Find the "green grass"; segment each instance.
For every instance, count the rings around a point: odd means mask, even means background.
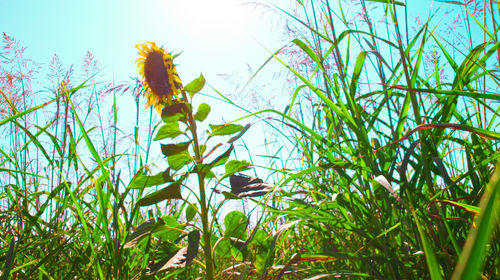
[[[500,277],[500,237],[497,223],[500,191],[499,146],[499,80],[498,4],[488,1],[479,6],[449,1],[435,4],[442,9],[426,11],[430,16],[419,24],[411,15],[414,3],[364,0],[353,2],[312,1],[296,4],[294,11],[274,8],[288,20],[290,44],[272,53],[259,71],[278,65],[280,71],[288,71],[286,111],[264,108],[235,121],[208,125],[209,104],[193,105],[205,83],[202,76],[186,86],[181,104],[166,107],[161,116],[146,110],[141,83],[110,87],[91,75],[78,83],[69,69],[52,73],[46,90],[33,92],[35,73],[28,71],[35,66],[6,47],[0,52],[2,75],[0,86],[2,97],[0,128],[6,137],[0,144],[0,276],[5,279],[167,279],[204,277],[210,279],[495,279]],[[245,141],[249,131],[258,125],[266,126],[266,155],[255,155]],[[118,98],[136,100],[136,119],[124,124],[120,119]],[[247,201],[245,212],[224,210],[229,201]],[[239,172],[247,174],[267,174],[265,180],[232,176]],[[219,99],[243,109],[248,104],[236,104],[221,93]],[[458,14],[463,23],[457,28],[451,18]],[[251,162],[241,160],[241,153],[249,153]],[[252,196],[252,191],[269,192]]]

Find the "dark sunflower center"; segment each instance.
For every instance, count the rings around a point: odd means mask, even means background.
[[[163,58],[161,54],[153,51],[147,57],[145,61],[145,65],[144,72],[146,81],[153,92],[161,98],[168,96],[171,92],[171,88],[170,86],[168,72],[164,64]]]

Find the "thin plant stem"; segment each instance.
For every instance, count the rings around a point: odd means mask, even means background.
[[[203,233],[203,242],[204,240],[203,248],[206,264],[205,269],[206,275],[206,279],[214,279],[214,266],[211,243],[211,229],[208,216],[209,210],[207,203],[207,199],[205,185],[205,177],[203,172],[198,172],[198,182],[200,194],[200,200],[201,216]],[[191,108],[188,108],[188,118],[189,126],[191,133],[193,137],[193,144],[195,155],[195,162],[198,162],[201,158],[201,154],[198,136],[197,131],[196,121],[194,118]],[[187,95],[184,89],[182,89],[183,100],[187,102]]]

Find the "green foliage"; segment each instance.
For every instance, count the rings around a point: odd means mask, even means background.
[[[240,125],[236,124],[225,124],[223,125],[209,125],[211,129],[211,136],[219,136],[230,135],[238,132],[242,130],[244,127]]]
[[[205,79],[201,73],[199,77],[188,84],[186,85],[184,89],[191,95],[191,98],[193,98],[193,95],[196,93],[200,92],[203,88],[205,84]]]
[[[184,133],[180,130],[178,123],[174,121],[170,121],[166,123],[161,127],[153,140],[158,141],[156,140],[161,140],[169,138],[173,139],[182,134]]]
[[[248,219],[245,214],[239,211],[231,211],[233,212],[228,213],[224,219],[225,231],[225,235],[227,236],[239,238],[245,238]]]
[[[453,45],[440,31],[440,23],[433,20],[438,11],[420,25],[411,26],[414,32],[401,34],[403,24],[408,28],[409,18],[400,17],[409,13],[413,4],[390,1],[359,1],[364,24],[353,24],[344,5],[330,6],[330,2],[312,1],[292,13],[282,11],[300,26],[290,51],[283,50],[272,56],[290,71],[290,78],[298,82],[284,114],[273,110],[261,111],[276,113],[290,128],[286,139],[293,139],[303,157],[303,164],[285,180],[278,187],[291,190],[282,194],[278,204],[268,210],[273,213],[268,219],[281,219],[288,228],[276,239],[275,252],[286,247],[288,252],[278,258],[269,257],[268,262],[286,265],[278,278],[286,272],[297,277],[328,277],[353,275],[378,279],[393,278],[417,279],[426,278],[434,279],[497,278],[499,274],[498,242],[488,242],[499,238],[496,221],[492,220],[483,229],[475,223],[491,213],[498,213],[497,205],[478,202],[487,198],[494,184],[495,176],[485,189],[499,158],[498,146],[500,139],[496,131],[499,125],[495,89],[498,84],[498,72],[494,63],[499,60],[496,41],[497,29],[484,27],[472,12],[465,15],[480,26],[468,25],[469,41],[467,45]],[[339,23],[336,18],[349,29],[338,34]],[[482,30],[481,39],[471,33],[474,28]],[[308,63],[297,66],[297,56]],[[389,21],[377,21],[378,17]]]
[[[173,183],[166,187],[160,190],[154,192],[143,197],[137,201],[136,205],[139,206],[146,206],[154,204],[156,204],[167,199],[182,199],[181,191],[180,190],[181,186],[180,183],[175,182],[177,183]]]
[[[194,219],[198,212],[198,210],[196,206],[192,204],[188,204],[190,205],[186,208],[186,217],[187,221],[192,221]]]
[[[182,102],[178,101],[164,107],[161,116],[164,123],[160,128],[154,140],[175,139],[182,134],[187,137],[188,141],[170,143],[161,145],[162,154],[167,157],[168,169],[162,173],[154,176],[143,176],[141,171],[137,173],[128,188],[142,188],[158,185],[172,178],[177,178],[173,183],[161,189],[150,193],[137,200],[134,207],[156,205],[166,200],[182,199],[182,187],[191,176],[195,175],[198,179],[198,192],[194,194],[197,200],[199,207],[189,204],[186,210],[186,220],[195,222],[196,214],[200,213],[202,241],[205,263],[204,271],[208,279],[213,279],[215,267],[211,236],[213,231],[213,223],[210,219],[210,200],[207,194],[205,184],[207,179],[215,177],[214,168],[225,164],[234,150],[233,142],[243,135],[248,128],[237,124],[209,125],[212,130],[211,136],[224,136],[240,132],[239,136],[231,138],[229,148],[207,163],[203,163],[206,158],[217,151],[223,143],[216,144],[207,152],[208,143],[202,144],[197,131],[197,122],[202,122],[207,119],[210,109],[209,105],[202,103],[195,114],[192,110],[191,101],[187,98],[186,91],[190,93],[191,98],[202,89],[205,81],[202,76],[189,84],[182,91]],[[188,247],[177,250],[174,256],[169,255],[161,261],[149,266],[146,274],[151,275],[166,270],[173,270],[189,266],[197,255],[200,238],[200,231],[194,230],[188,234]],[[224,220],[227,228],[230,222],[229,231],[233,229],[235,222],[240,222],[233,219],[230,212],[229,219]],[[178,236],[159,236],[161,240],[168,240],[176,243]],[[242,255],[235,253],[232,248],[228,249],[235,258],[241,260]],[[173,228],[177,227],[167,223],[166,227]],[[181,131],[180,127],[186,127],[185,133]],[[221,246],[227,245],[227,239]],[[181,230],[175,232],[180,236]],[[163,218],[175,219],[168,216]],[[184,204],[189,202],[185,199]],[[231,162],[232,167],[235,162]],[[246,229],[245,225],[242,230]]]
[[[194,119],[201,122],[204,121],[210,112],[211,109],[209,105],[205,103],[203,103],[199,105],[198,110],[194,116]]]

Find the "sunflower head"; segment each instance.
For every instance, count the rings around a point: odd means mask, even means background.
[[[178,94],[182,87],[182,83],[176,71],[172,56],[161,48],[160,48],[153,42],[147,42],[147,44],[140,44],[135,47],[139,50],[140,58],[136,61],[140,68],[140,72],[145,90],[145,95],[147,99],[147,107],[154,106],[159,113],[165,104],[172,104],[172,101],[180,99]]]

